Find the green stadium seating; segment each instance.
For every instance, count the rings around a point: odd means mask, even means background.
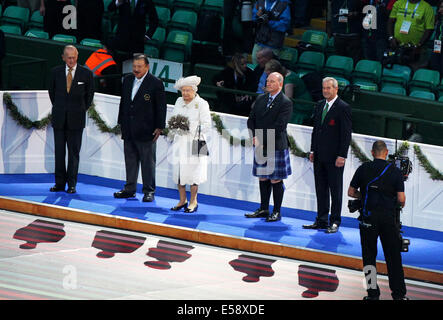
[[[209,85],[214,86],[212,80],[214,77],[225,68],[222,66],[212,65],[208,64],[196,63],[194,66],[194,74],[201,76],[203,85]],[[212,88],[208,88],[200,87],[199,92],[204,98],[213,99],[217,99],[216,90]]]
[[[22,35],[22,30],[20,26],[16,25],[1,25],[0,28],[4,33],[8,33],[18,35]]]
[[[156,6],[156,9],[159,21],[159,26],[163,28],[166,28],[171,18],[171,11],[169,8],[158,6]],[[149,22],[148,15],[147,17],[147,22]]]
[[[401,84],[385,83],[387,84],[383,84],[381,89],[380,92],[385,93],[399,95],[406,96],[406,90]]]
[[[173,0],[173,4],[174,10],[184,9],[187,10],[191,10],[197,12],[199,12],[201,6],[203,2],[203,0]]]
[[[159,49],[161,48],[166,38],[166,31],[165,29],[161,27],[157,27],[157,28],[152,37],[152,39],[147,41],[147,43],[151,46],[155,47]]]
[[[296,70],[297,68],[298,53],[297,49],[289,47],[284,47],[280,50],[279,55],[279,59],[281,63],[291,70]]]
[[[223,14],[223,5],[224,1],[222,0],[204,0],[204,3],[200,6],[201,11],[206,10],[219,12],[219,13]]]
[[[353,70],[354,63],[352,58],[343,56],[333,55],[328,57],[328,58],[323,69],[324,75],[334,77],[338,81],[339,87],[343,89],[345,87],[350,84],[351,75]]]
[[[101,48],[103,47],[102,42],[101,44],[100,40],[96,39],[85,38],[79,43],[82,45],[88,46],[92,47]]]
[[[363,90],[374,91],[378,91],[378,85],[374,82],[370,80],[364,79],[354,79],[352,82],[353,84],[358,86]]]
[[[440,74],[438,71],[421,68],[415,71],[413,75],[412,79],[409,83],[409,87],[410,91],[414,91],[416,89],[425,89],[429,91],[433,91],[437,89],[437,87],[440,83]]]
[[[302,38],[302,42],[309,43],[312,47],[312,49],[318,51],[325,52],[328,45],[328,37],[326,32],[315,30],[307,30],[303,33]]]
[[[411,97],[420,98],[422,99],[435,100],[435,95],[433,92],[420,90],[414,90],[408,95]]]
[[[62,34],[57,34],[53,36],[52,40],[62,42],[74,44],[77,42],[76,37],[74,36]]]
[[[176,10],[171,18],[171,19],[168,23],[168,30],[176,29],[186,31],[188,31],[194,34],[196,28],[197,22],[197,13],[193,11],[185,10]]]
[[[49,39],[49,34],[46,32],[42,30],[38,29],[29,29],[25,34],[25,36],[30,37],[38,38],[43,39]]]
[[[174,0],[153,0],[154,4],[157,6],[168,7],[166,8],[172,9],[173,7]]]
[[[366,79],[378,84],[380,82],[381,78],[382,70],[382,66],[380,62],[379,61],[365,60],[362,60],[358,61],[352,74],[353,78],[358,79]]]
[[[171,30],[168,34],[163,46],[163,59],[178,62],[185,62],[190,58],[191,54],[192,45],[193,37],[192,33],[187,31],[175,30]]]
[[[147,44],[145,44],[144,47],[144,53],[149,57],[155,58],[159,58],[160,56],[160,52],[158,48],[154,46]]]
[[[7,24],[14,25],[19,25],[21,28],[21,30],[25,30],[27,24],[29,20],[30,14],[29,9],[21,7],[11,5],[11,6],[6,7],[3,13],[3,15],[1,19],[1,24],[3,25]]]
[[[410,67],[403,65],[394,64],[393,63],[392,68],[388,68],[384,67],[382,73],[382,77],[381,79],[382,83],[395,83],[400,84],[404,87],[407,88],[409,82],[411,78],[411,74],[412,74]]]
[[[321,71],[323,67],[325,59],[325,55],[321,52],[309,51],[304,51],[300,56],[297,65],[297,71],[300,75],[300,77],[302,77],[307,73],[314,71]]]
[[[39,10],[37,10],[33,12],[27,25],[28,29],[43,29],[44,25],[43,24],[43,16],[41,15]]]

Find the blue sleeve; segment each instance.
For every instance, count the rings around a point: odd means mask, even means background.
[[[273,20],[269,21],[269,24],[271,28],[277,31],[284,32],[286,32],[290,27],[291,19],[290,8],[290,4],[287,0],[287,6],[286,8],[277,20]]]

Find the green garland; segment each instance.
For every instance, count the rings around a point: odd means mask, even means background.
[[[10,94],[6,92],[3,95],[3,100],[7,109],[10,113],[12,118],[19,124],[25,128],[30,129],[34,128],[40,130],[46,128],[51,121],[51,114],[41,120],[33,121],[21,114],[17,107],[13,102]],[[212,112],[211,116],[217,131],[222,137],[228,140],[230,144],[235,146],[237,145],[246,146],[248,139],[240,139],[235,137],[228,133],[219,115]],[[117,135],[121,135],[121,129],[119,125],[117,125],[112,128],[108,127],[95,108],[94,102],[88,110],[88,115],[98,127],[101,132],[106,133],[111,133]],[[427,158],[423,154],[420,147],[414,144],[414,151],[421,165],[430,175],[431,179],[441,181],[443,180],[443,174],[431,164]],[[294,155],[303,158],[309,158],[309,152],[305,152],[301,150],[292,136],[288,136],[290,152]],[[363,163],[371,160],[366,155],[359,147],[354,140],[351,140],[350,146],[351,148],[351,152]],[[409,143],[405,140],[394,155],[404,154],[410,148]],[[166,127],[163,131],[162,135],[167,136],[168,130]]]
[[[425,170],[425,171],[429,173],[432,180],[436,180],[441,181],[443,180],[443,174],[437,169],[433,167],[429,161],[426,156],[424,156],[419,146],[415,145],[414,146],[414,151],[421,165]]]

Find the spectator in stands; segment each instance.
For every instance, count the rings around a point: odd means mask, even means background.
[[[260,48],[256,53],[255,58],[257,65],[254,69],[253,72],[255,87],[256,88],[263,73],[265,68],[266,63],[270,60],[274,58],[274,54],[270,48]],[[255,88],[254,91],[256,90]]]
[[[256,87],[254,87],[255,83],[251,69],[247,67],[246,57],[240,53],[236,53],[226,68],[214,77],[213,82],[218,87],[254,92]],[[233,114],[247,116],[249,115],[251,106],[253,99],[252,95],[240,94],[234,94],[218,91],[217,96],[223,107],[221,111]]]
[[[362,35],[362,40],[363,58],[369,60],[382,61],[384,53],[388,47],[388,42],[387,23],[389,16],[390,10],[388,9],[388,5],[391,0],[363,0],[364,5],[371,5],[376,7],[376,12],[369,12],[363,19],[363,23],[365,23],[365,18],[368,25],[369,29],[363,28]],[[375,26],[374,24],[375,29],[371,28],[374,21],[376,21]]]
[[[276,56],[278,56],[279,52],[283,45],[286,33],[290,27],[291,17],[290,15],[289,0],[258,0],[253,9],[253,19],[256,23],[256,30],[255,43],[252,54],[253,59],[253,63],[257,63],[254,60],[257,51],[262,47],[267,47],[271,48]]]
[[[64,19],[63,8],[67,5],[71,5],[70,0],[41,0],[40,12],[44,17],[44,31],[49,34],[49,38],[52,38],[56,34],[64,34],[69,35],[73,34],[73,30],[68,30],[63,27],[63,17]]]
[[[436,22],[435,26],[434,43],[430,61],[429,64],[429,68],[438,71],[443,75],[443,56],[441,52],[442,48],[443,30],[443,0],[440,0],[437,7]]]
[[[145,37],[151,39],[159,23],[158,17],[153,0],[115,0],[110,3],[108,7],[108,11],[112,12],[118,9],[119,15],[118,25],[115,38],[109,44],[111,50],[119,50],[134,53],[143,53]],[[146,32],[146,16],[148,16],[149,28]]]
[[[332,16],[331,27],[329,31],[329,36],[334,36],[334,45],[336,54],[339,55],[352,57],[356,63],[361,57],[361,43],[362,21],[362,11],[363,5],[361,0],[331,0],[331,12]]]
[[[41,5],[41,0],[17,0],[17,6],[25,8],[27,8],[30,10],[30,14],[31,16],[33,12],[39,10]]]
[[[112,53],[108,49],[106,45],[91,54],[85,63],[85,67],[86,67],[93,72],[94,77],[99,77],[105,75],[119,74],[118,66],[113,57]],[[120,76],[117,78],[101,78],[99,82],[99,88],[97,88],[97,91],[102,93],[113,94],[115,95],[117,91],[121,81]]]
[[[76,0],[77,16],[77,25],[78,31],[77,36],[77,41],[79,42],[85,38],[88,38],[100,40],[102,39],[102,19],[104,11],[104,4],[103,0]]]
[[[394,3],[393,8],[390,14],[388,24],[388,30],[390,46],[395,50],[402,47],[406,55],[409,50],[409,65],[414,71],[419,68],[427,65],[426,44],[434,29],[434,13],[432,8],[426,1],[416,0],[399,0]],[[408,45],[413,46],[411,49],[404,49]]]
[[[298,74],[288,69],[284,78],[284,84],[283,89],[286,96],[291,99],[298,99],[312,101],[311,95],[307,89],[304,81],[300,78]],[[297,105],[301,109],[305,110],[312,108],[310,104],[304,104],[300,102],[295,102],[290,123],[295,123],[295,118],[297,114]]]
[[[266,91],[266,86],[268,75],[274,72],[278,72],[279,73],[284,77],[284,76],[287,72],[286,68],[283,66],[281,64],[278,60],[274,59],[272,59],[266,63],[264,72],[263,73],[260,79],[257,89],[257,93],[265,93]]]

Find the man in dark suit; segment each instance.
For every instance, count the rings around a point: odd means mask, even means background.
[[[149,62],[147,57],[143,53],[133,57],[133,74],[125,77],[122,86],[122,94],[119,107],[118,122],[121,126],[122,138],[124,141],[124,149],[126,172],[126,183],[123,189],[113,194],[115,198],[126,198],[135,197],[139,168],[141,164],[143,187],[142,192],[144,193],[143,202],[154,202],[155,182],[156,150],[156,141],[165,127],[166,111],[166,99],[163,82],[149,73]]]
[[[259,178],[259,184],[261,203],[260,208],[252,213],[244,214],[248,218],[253,218],[266,217],[267,222],[277,221],[281,219],[280,209],[283,200],[284,188],[283,180],[287,178],[292,172],[291,170],[288,146],[288,139],[286,129],[292,113],[293,106],[291,100],[285,96],[282,90],[284,77],[275,71],[268,76],[266,84],[266,89],[267,93],[258,96],[253,106],[247,122],[248,129],[250,129],[253,136],[254,154],[253,175]],[[269,203],[271,192],[273,193],[274,207],[271,215],[269,211]]]
[[[64,191],[66,183],[68,184],[68,193],[75,193],[79,163],[79,155],[81,147],[83,129],[85,128],[86,112],[92,102],[94,94],[93,80],[93,76],[91,71],[77,64],[78,54],[76,47],[69,45],[64,48],[62,58],[66,64],[54,68],[51,73],[51,78],[48,91],[51,102],[53,106],[52,111],[52,125],[54,130],[55,166],[55,185],[50,188],[50,192]],[[66,146],[68,150],[68,165],[66,170],[65,162]]]
[[[322,89],[325,100],[321,100],[315,109],[314,114],[314,126],[312,131],[310,161],[314,163],[314,173],[317,203],[317,218],[313,225],[304,225],[303,228],[308,229],[327,229],[326,233],[333,233],[337,232],[341,221],[341,215],[343,188],[343,175],[345,162],[351,138],[352,126],[350,106],[337,96],[338,90],[338,84],[335,78],[328,77],[323,79],[323,85]],[[330,207],[330,196],[332,201],[331,212],[328,225],[328,215]]]
[[[118,9],[119,13],[118,28],[117,26],[116,36],[110,43],[111,49],[124,51],[132,53],[143,53],[145,36],[151,39],[159,23],[156,9],[152,0],[112,0],[108,7],[108,11],[112,12]],[[148,15],[149,28],[146,32],[146,15]]]

